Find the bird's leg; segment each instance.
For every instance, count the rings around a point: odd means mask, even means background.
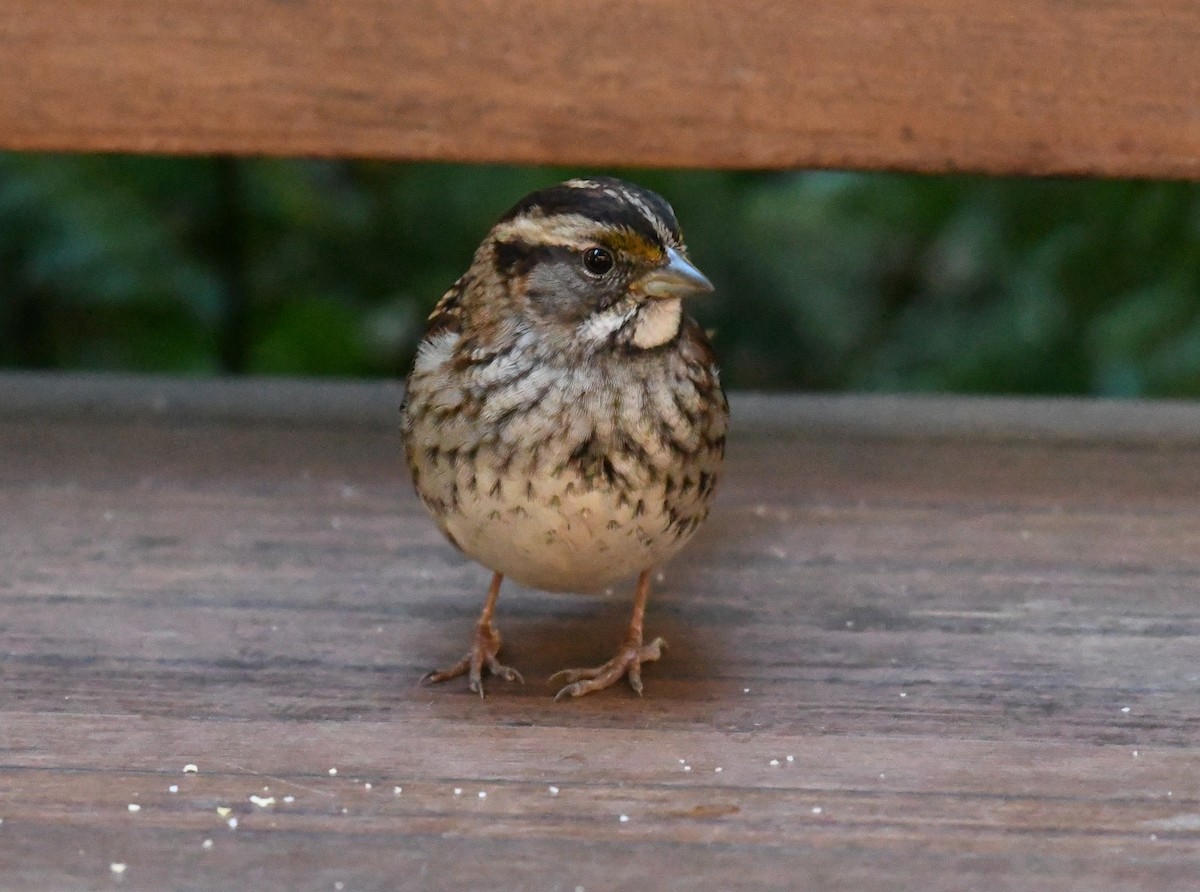
[[[567,683],[556,694],[555,701],[567,696],[577,697],[609,687],[625,675],[636,694],[641,695],[643,688],[640,671],[641,663],[658,660],[667,642],[660,636],[647,645],[643,645],[643,623],[645,608],[649,593],[650,570],[645,570],[639,576],[636,588],[632,616],[624,643],[612,659],[600,666],[591,668],[577,668],[562,670],[551,677],[550,684]]]
[[[468,673],[469,689],[483,697],[482,671],[485,665],[492,674],[509,681],[524,682],[521,674],[514,669],[500,663],[497,657],[501,647],[501,637],[492,620],[503,577],[501,573],[494,573],[485,602],[476,625],[472,645],[466,656],[448,669],[427,673],[421,680],[426,683],[440,683]]]

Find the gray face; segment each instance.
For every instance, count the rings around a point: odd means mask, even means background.
[[[530,267],[527,293],[531,307],[537,315],[544,319],[576,325],[591,315],[608,309],[624,297],[633,276],[633,269],[615,257],[610,269],[604,272],[589,270],[582,254],[565,249],[547,249]]]

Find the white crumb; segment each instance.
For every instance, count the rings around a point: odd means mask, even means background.
[[[619,816],[619,821],[622,823],[628,823],[630,819],[628,815],[624,814]]]
[[[692,766],[688,765],[684,765],[683,768],[683,772],[688,772],[692,771]]]
[[[212,839],[205,839],[202,843],[202,848],[206,849],[212,849],[214,844]]]
[[[141,808],[141,805],[134,803],[130,803],[127,807],[128,811],[132,813],[140,812]]]
[[[455,796],[459,796],[463,793],[462,788],[457,787],[453,789],[453,793]]]
[[[1135,757],[1135,758],[1139,756],[1139,750],[1134,749],[1132,752],[1133,757]]]
[[[772,767],[777,766],[780,764],[778,759],[771,759],[769,763],[769,765],[774,766]]]
[[[112,873],[119,875],[123,874],[126,870],[128,866],[124,863],[114,862],[110,864],[110,869]]]
[[[255,795],[251,795],[249,799],[251,803],[260,808],[266,808],[274,805],[276,801],[275,797],[262,797]]]
[[[478,792],[478,798],[483,799],[487,798],[487,792],[482,790]]]
[[[292,803],[295,801],[295,797],[292,795],[286,795],[281,799],[285,803]]]
[[[400,786],[395,786],[393,791],[394,795],[401,795],[404,789]]]
[[[819,806],[814,806],[811,810],[812,814],[817,815],[821,814],[823,812],[823,808]]]
[[[344,806],[341,810],[342,815],[343,814],[347,814],[348,812],[348,808]]]
[[[186,775],[186,773],[198,773],[198,766],[193,763],[188,763],[183,766],[183,771]]]
[[[679,758],[678,761],[680,765],[686,764],[686,759],[682,758]]]
[[[231,830],[235,830],[238,826],[240,820],[236,817],[230,817],[226,822],[228,826]]]
[[[723,771],[723,767],[719,766],[718,766],[714,768],[714,773],[720,773]]]
[[[216,808],[217,814],[222,818],[226,818],[232,813],[232,808],[227,806],[220,806]]]
[[[336,881],[333,888],[339,892],[344,889],[344,882],[340,881]]]
[[[902,698],[906,698],[908,696],[907,692],[900,692],[899,696]]]
[[[550,785],[548,789],[551,796],[557,796],[560,791],[558,786]]]
[[[1127,706],[1121,708],[1121,712],[1125,714],[1129,714],[1131,712],[1131,708]]]
[[[174,794],[178,793],[179,789],[178,785],[173,784],[168,787],[168,792]]]
[[[329,776],[336,776],[338,772],[338,770],[335,766],[334,768],[330,768],[328,771]]]
[[[746,694],[750,693],[750,689],[749,687],[745,687],[744,689],[743,687],[743,693]]]
[[[794,763],[795,759],[794,755],[788,755],[785,760],[789,763]]]
[[[364,783],[364,789],[368,791],[371,790],[373,785],[369,782],[365,782],[367,783]]]

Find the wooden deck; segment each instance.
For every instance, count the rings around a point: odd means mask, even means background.
[[[423,671],[460,655],[488,578],[443,542],[414,499],[399,457],[394,388],[380,385],[216,384],[7,375],[0,389],[0,888],[45,890],[744,889],[1086,890],[1195,888],[1200,857],[1200,407],[1094,402],[735,396],[727,478],[711,523],[657,587],[646,629],[670,640],[668,658],[647,668],[643,700],[622,687],[575,702],[554,703],[543,680],[557,668],[606,658],[627,620],[628,592],[596,600],[505,589],[499,615],[508,660],[527,674],[524,688],[493,682],[484,702],[454,683],[431,689],[414,683]]]

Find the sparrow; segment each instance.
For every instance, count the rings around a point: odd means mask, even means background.
[[[431,684],[467,675],[470,690],[483,696],[483,671],[509,681],[523,681],[520,673],[498,661],[502,641],[493,619],[503,578],[551,592],[596,592],[636,573],[632,613],[625,639],[610,660],[597,667],[565,669],[551,677],[559,699],[601,691],[624,677],[638,695],[642,694],[641,664],[660,659],[665,642],[661,637],[644,644],[643,625],[652,572],[682,548],[709,514],[722,468],[729,410],[712,349],[702,328],[683,310],[684,299],[713,291],[713,285],[690,260],[673,209],[655,192],[612,177],[574,179],[531,193],[506,212],[484,238],[467,270],[435,305],[408,378],[400,418],[407,462],[418,496],[448,541],[493,574],[467,653],[457,664],[423,676]]]

